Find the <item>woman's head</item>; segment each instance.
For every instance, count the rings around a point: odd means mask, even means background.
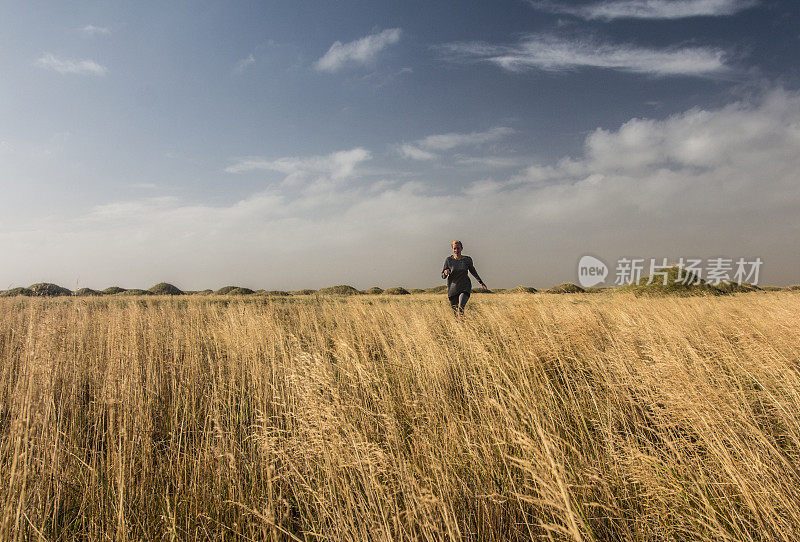
[[[452,250],[453,248],[453,253],[458,257],[461,253],[463,249],[463,246],[460,240],[453,240],[451,244]]]

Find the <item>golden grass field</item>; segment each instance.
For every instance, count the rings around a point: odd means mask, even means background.
[[[720,297],[638,298],[625,294],[529,295],[474,295],[464,319],[454,319],[444,295],[263,298],[4,298],[0,308],[0,540],[445,540],[799,540],[800,524],[800,292],[761,292]]]

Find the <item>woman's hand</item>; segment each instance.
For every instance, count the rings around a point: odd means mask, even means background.
[[[481,286],[483,289],[484,290],[488,291],[488,287],[484,284],[481,284]]]
[[[443,272],[444,275],[447,276],[450,274],[450,270],[448,269],[444,269]]]

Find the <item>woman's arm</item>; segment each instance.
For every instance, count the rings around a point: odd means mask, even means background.
[[[446,279],[449,274],[448,258],[447,258],[444,263],[444,264],[441,275],[442,279]]]
[[[486,286],[478,274],[474,266],[471,257],[470,259],[469,272],[478,280],[479,284],[485,288],[486,288]]]

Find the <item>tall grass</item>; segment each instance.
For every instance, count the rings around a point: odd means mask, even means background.
[[[800,326],[800,293],[778,292],[713,298],[638,299],[628,295],[482,296],[470,302],[465,318],[455,320],[443,296],[369,296],[299,299],[142,298],[0,299],[0,540],[30,539],[473,540],[796,540],[800,534]]]

